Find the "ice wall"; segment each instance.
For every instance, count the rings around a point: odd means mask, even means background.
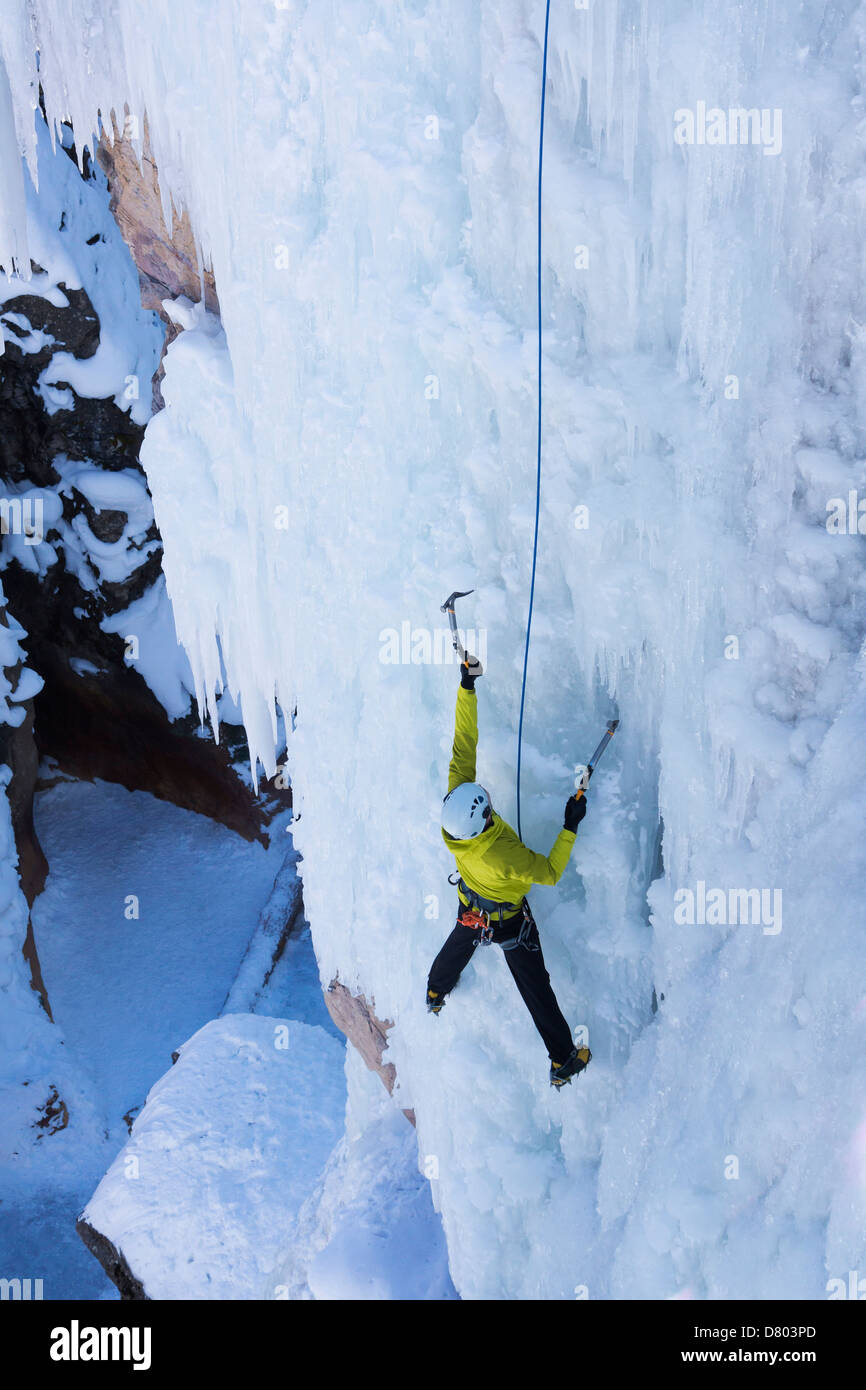
[[[210,710],[224,670],[265,773],[273,772],[274,696],[298,717],[287,755],[301,813],[295,836],[322,977],[359,986],[395,1024],[392,1052],[444,1219],[455,1285],[465,1297],[823,1296],[826,1279],[863,1264],[862,1003],[856,979],[857,787],[842,730],[858,728],[863,605],[861,538],[827,532],[826,501],[862,484],[862,7],[702,1],[552,4],[544,203],[545,439],[541,550],[524,749],[524,833],[540,849],[553,840],[575,760],[586,757],[614,704],[623,728],[596,782],[573,873],[536,901],[549,967],[568,1018],[590,1028],[593,1068],[565,1097],[547,1093],[545,1055],[498,958],[478,960],[439,1020],[423,1013],[425,970],[450,924],[449,866],[438,834],[456,671],[435,662],[383,662],[384,632],[438,627],[438,606],[451,589],[475,587],[464,621],[486,630],[488,673],[479,689],[483,775],[504,815],[512,817],[518,692],[531,554],[535,428],[535,202],[542,0],[444,0],[116,4],[109,19],[83,0],[31,0],[0,27],[19,147],[31,152],[35,42],[49,115],[71,119],[80,141],[102,111],[127,108],[133,136],[147,114],[165,192],[186,203],[219,286],[222,323],[192,322],[167,354],[164,414],[149,426],[144,453],[179,631]],[[677,924],[673,894],[697,884],[784,892],[783,927]],[[781,144],[677,143],[675,112],[719,106],[781,111]],[[646,900],[661,813],[665,873]],[[17,255],[12,225],[1,258]]]

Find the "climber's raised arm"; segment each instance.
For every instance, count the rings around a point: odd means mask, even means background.
[[[448,777],[448,792],[465,782],[474,782],[476,775],[476,753],[478,736],[477,713],[477,698],[474,687],[478,676],[471,674],[472,666],[479,663],[467,652],[465,661],[461,663],[461,681],[457,694],[454,737]]]

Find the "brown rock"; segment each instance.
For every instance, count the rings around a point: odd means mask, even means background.
[[[86,1246],[97,1259],[109,1277],[118,1289],[123,1301],[150,1301],[143,1285],[133,1274],[123,1254],[104,1236],[97,1231],[81,1217],[76,1224],[76,1230]]]
[[[390,1096],[393,1092],[396,1076],[396,1069],[393,1063],[382,1063],[382,1055],[387,1046],[387,1032],[394,1025],[390,1020],[382,1021],[375,1015],[373,1003],[368,1004],[364,995],[354,995],[335,978],[324,992],[324,999],[332,1020],[361,1055],[368,1068],[378,1074]],[[404,1113],[414,1126],[415,1122],[414,1110],[404,1109]]]
[[[33,931],[32,918],[28,917],[28,924],[24,943],[22,947],[22,953],[29,967],[31,988],[39,995],[41,1005],[52,1022],[54,1021],[42,973]]]
[[[158,313],[168,326],[162,356],[180,330],[162,308],[162,300],[183,294],[196,303],[204,297],[205,307],[211,312],[220,313],[213,273],[200,267],[194,235],[187,210],[177,211],[172,200],[172,231],[167,229],[164,218],[157,166],[151,152],[147,118],[143,123],[142,159],[140,165],[131,141],[119,132],[112,112],[113,144],[104,134],[97,150],[97,160],[107,176],[113,215],[138,268],[143,306]],[[153,380],[153,407],[156,412],[164,406],[160,388],[163,372],[162,359]]]
[[[107,176],[111,202],[111,210],[139,271],[143,306],[156,312],[168,323],[161,300],[184,294],[196,303],[201,299],[203,282],[205,306],[211,312],[219,313],[214,278],[210,270],[201,271],[189,216],[186,210],[178,211],[172,202],[172,231],[168,230],[164,220],[157,165],[151,151],[147,118],[143,123],[142,159],[140,165],[131,141],[121,134],[112,115],[113,143],[104,135],[97,150],[97,160]]]
[[[117,658],[98,672],[79,675],[71,668],[66,651],[54,646],[49,638],[37,641],[35,630],[31,638],[33,663],[47,683],[36,699],[38,748],[43,756],[53,757],[64,773],[85,780],[99,779],[119,783],[131,791],[144,790],[158,798],[215,819],[248,840],[268,844],[257,799],[233,768],[228,747],[196,736],[197,721],[194,714],[172,722],[137,671],[125,667]]]
[[[35,1127],[40,1130],[37,1140],[45,1134],[53,1134],[67,1127],[69,1120],[68,1108],[58,1092],[56,1086],[52,1086],[48,1097],[44,1104],[37,1108],[41,1118],[35,1122]]]

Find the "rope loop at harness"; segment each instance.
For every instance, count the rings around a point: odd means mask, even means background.
[[[512,908],[511,916],[522,915],[520,929],[516,937],[499,943],[504,951],[520,945],[532,953],[540,948],[529,940],[534,921],[525,896],[520,903],[501,902],[483,897],[468,886],[458,873],[456,885],[468,900],[469,904],[458,917],[459,924],[480,932],[479,944],[490,944],[493,940],[494,927],[490,916],[498,912],[500,928],[504,925],[504,909]],[[453,881],[449,875],[449,883]]]
[[[468,908],[457,918],[460,924],[473,930],[478,930],[480,934],[479,941],[483,944],[491,944],[493,933],[493,927],[489,920],[489,914]]]

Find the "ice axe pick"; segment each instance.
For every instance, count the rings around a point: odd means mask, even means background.
[[[460,663],[464,663],[466,659],[466,652],[461,642],[457,626],[454,606],[456,599],[470,595],[474,590],[468,591],[454,591],[441,606],[441,611],[447,614],[451,630],[453,647]],[[472,675],[482,675],[484,670],[480,662],[476,657]]]

